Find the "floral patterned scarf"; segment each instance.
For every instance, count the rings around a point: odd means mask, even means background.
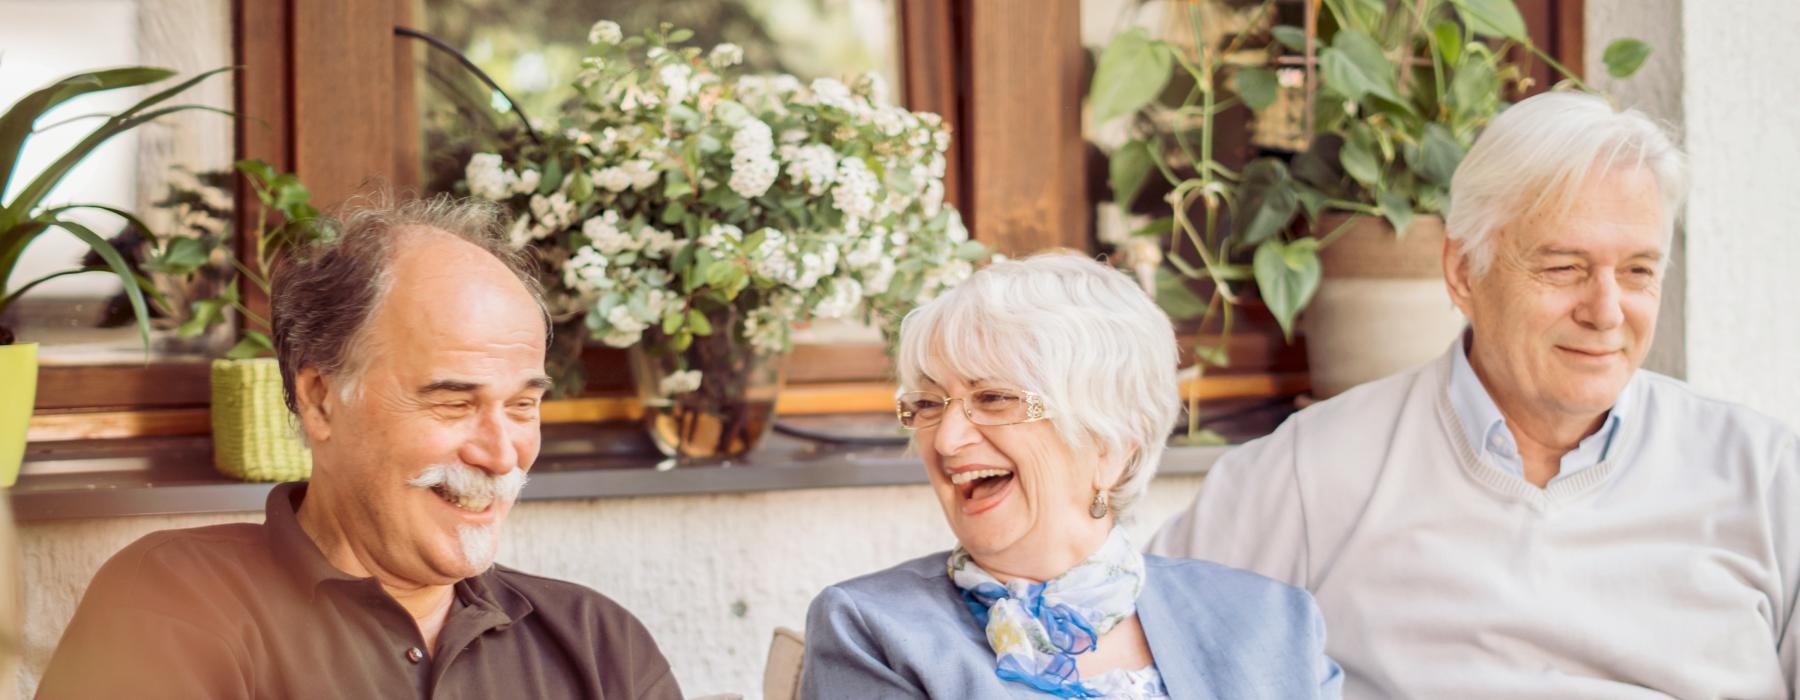
[[[1021,683],[1040,691],[1065,698],[1099,697],[1099,693],[1081,683],[1074,656],[1094,650],[1098,639],[1135,612],[1135,604],[1145,578],[1144,559],[1128,541],[1122,529],[1114,528],[1101,549],[1063,574],[1043,584],[1017,580],[1005,585],[979,567],[961,546],[949,556],[948,572],[978,623],[983,624],[988,641],[996,656],[996,674],[1004,680]]]

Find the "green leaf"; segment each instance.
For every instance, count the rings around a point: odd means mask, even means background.
[[[1271,31],[1273,37],[1283,46],[1292,51],[1299,52],[1305,52],[1305,33],[1301,28],[1288,25],[1275,26]]]
[[[689,309],[687,313],[687,321],[694,334],[698,336],[708,336],[712,334],[713,328],[710,322],[700,310],[696,309]]]
[[[1171,270],[1166,266],[1158,266],[1155,275],[1155,301],[1170,318],[1180,321],[1197,319],[1205,315],[1208,309],[1208,303],[1187,286],[1187,278]]]
[[[1371,188],[1378,187],[1380,182],[1381,166],[1377,156],[1372,132],[1366,124],[1359,123],[1350,129],[1345,142],[1339,152],[1339,158],[1345,172],[1360,183]]]
[[[1321,64],[1325,85],[1348,98],[1358,100],[1369,94],[1379,95],[1396,103],[1404,102],[1397,94],[1396,68],[1385,56],[1380,45],[1367,34],[1352,30],[1343,30],[1334,38],[1332,47],[1322,51]]]
[[[1287,169],[1279,160],[1264,157],[1250,163],[1243,172],[1243,179],[1238,188],[1238,198],[1234,216],[1241,245],[1245,247],[1258,244],[1273,237],[1288,226],[1298,209],[1300,202]]]
[[[677,311],[673,311],[663,317],[660,326],[662,333],[666,335],[671,335],[680,329],[685,318],[683,314]]]
[[[672,225],[681,222],[687,215],[687,210],[684,203],[679,200],[671,200],[663,212],[661,219],[662,223],[666,225]]]
[[[144,271],[170,275],[189,275],[208,263],[209,252],[204,244],[198,238],[178,237],[169,240],[168,244],[154,254],[143,266]]]
[[[1322,275],[1322,267],[1316,253],[1317,239],[1307,238],[1290,245],[1277,239],[1265,240],[1257,249],[1253,259],[1253,265],[1257,286],[1264,302],[1276,319],[1288,341],[1292,341],[1295,319],[1315,293]],[[1312,245],[1299,245],[1310,240]]]
[[[1451,0],[1472,30],[1478,34],[1504,38],[1521,42],[1528,41],[1527,31],[1524,19],[1512,0]]]
[[[222,319],[221,314],[226,302],[221,299],[203,299],[193,302],[190,306],[193,315],[177,329],[177,336],[184,338],[193,338],[203,334],[208,327]]]
[[[550,158],[542,171],[537,191],[539,195],[549,196],[560,187],[564,174],[563,169],[558,159]]]
[[[668,35],[668,41],[671,43],[677,43],[684,42],[692,38],[694,33],[691,29],[683,28],[677,28]]]
[[[1095,124],[1102,124],[1116,117],[1134,112],[1147,104],[1158,95],[1169,80],[1172,58],[1167,47],[1151,38],[1148,32],[1140,27],[1128,31],[1115,38],[1102,52],[1089,92],[1089,102]]]
[[[1383,216],[1393,228],[1396,237],[1404,237],[1408,231],[1414,217],[1414,213],[1408,197],[1403,193],[1396,191],[1384,191],[1378,195],[1379,207]]]
[[[274,349],[272,342],[267,335],[256,331],[250,331],[225,355],[229,359],[246,359],[262,355],[273,353]]]
[[[0,219],[22,220],[72,169],[103,143],[115,136],[145,123],[167,115],[187,111],[205,111],[235,116],[232,112],[202,105],[181,105],[148,111],[152,107],[212,76],[233,68],[227,67],[204,72],[147,97],[108,119],[40,173],[5,206],[4,215]],[[10,170],[13,164],[0,162]]]
[[[0,193],[4,193],[8,188],[24,143],[31,135],[36,121],[45,114],[68,100],[85,94],[153,83],[172,77],[176,72],[166,69],[142,67],[127,67],[77,74],[59,79],[35,91],[14,103],[0,118]]]
[[[1432,35],[1439,55],[1445,64],[1452,67],[1457,66],[1461,58],[1463,46],[1463,40],[1461,30],[1454,22],[1442,21],[1432,25]]]
[[[1427,124],[1421,144],[1418,150],[1418,162],[1413,164],[1414,171],[1427,180],[1448,187],[1456,169],[1464,155],[1464,150],[1451,134],[1448,128],[1439,123],[1434,122]]]
[[[1234,76],[1235,92],[1252,111],[1260,112],[1266,109],[1275,102],[1278,92],[1278,81],[1275,72],[1267,68],[1259,66],[1248,66],[1237,69]]]
[[[1224,342],[1210,345],[1197,344],[1192,350],[1194,357],[1210,366],[1222,368],[1229,366],[1229,345]]]
[[[1484,114],[1492,111],[1500,98],[1500,81],[1491,61],[1485,60],[1489,54],[1484,50],[1472,51],[1470,57],[1454,75],[1449,90],[1449,101],[1454,108],[1463,114]]]
[[[1113,201],[1123,209],[1128,209],[1137,196],[1153,166],[1153,155],[1148,145],[1138,139],[1126,143],[1113,153],[1108,162],[1110,184],[1113,194]]]
[[[136,276],[121,253],[105,239],[83,225],[70,221],[58,219],[47,221],[49,225],[67,230],[92,248],[125,283],[123,287],[138,323],[141,338],[147,354],[149,346],[148,338],[149,328],[149,313],[138,285],[132,283]]]
[[[1625,38],[1613,41],[1604,49],[1603,58],[1609,75],[1620,79],[1627,78],[1636,73],[1652,53],[1652,49],[1646,42],[1633,38]]]

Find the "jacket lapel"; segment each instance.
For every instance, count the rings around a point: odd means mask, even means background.
[[[1203,660],[1215,656],[1193,611],[1179,611],[1161,594],[1169,587],[1161,578],[1159,567],[1149,566],[1145,586],[1137,601],[1137,614],[1159,672],[1171,698],[1217,700],[1202,670]]]

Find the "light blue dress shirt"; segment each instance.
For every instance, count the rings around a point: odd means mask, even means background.
[[[1449,397],[1470,445],[1485,462],[1524,478],[1523,465],[1515,438],[1496,404],[1467,359],[1469,338],[1466,332],[1459,342],[1458,352],[1453,353],[1453,365],[1448,389]],[[1636,380],[1635,375],[1625,386],[1599,429],[1579,442],[1577,447],[1561,457],[1559,473],[1548,482],[1553,483],[1604,461],[1624,416],[1623,407],[1630,405],[1629,398]]]

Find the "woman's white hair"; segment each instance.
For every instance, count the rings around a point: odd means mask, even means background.
[[[1131,454],[1109,496],[1115,515],[1123,522],[1153,476],[1179,413],[1176,342],[1170,319],[1128,275],[1088,258],[1067,254],[1043,254],[989,265],[947,293],[911,312],[903,321],[897,363],[902,391],[919,390],[927,377],[942,381],[949,376],[1011,385],[1042,396],[1056,431],[1072,448],[1102,445],[1110,455]]]
[[[1568,211],[1587,178],[1610,171],[1648,168],[1658,186],[1667,241],[1672,232],[1687,191],[1686,159],[1666,130],[1637,109],[1616,109],[1600,96],[1578,92],[1549,92],[1529,98],[1506,109],[1484,130],[1453,175],[1446,228],[1448,236],[1461,244],[1462,254],[1476,276],[1484,275],[1493,262],[1496,231],[1534,215],[1556,217]]]

